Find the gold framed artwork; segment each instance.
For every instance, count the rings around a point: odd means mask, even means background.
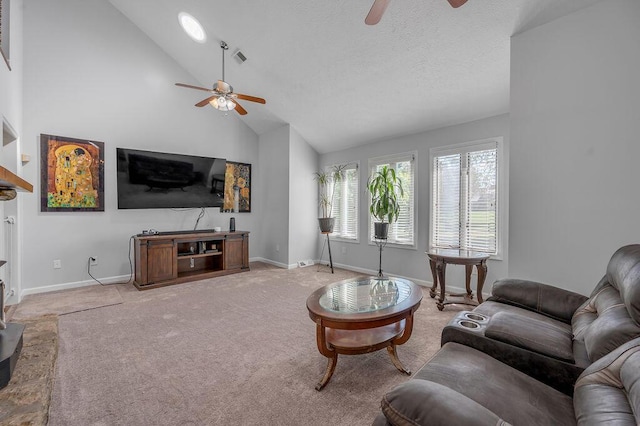
[[[251,164],[227,161],[226,164],[225,179],[224,202],[222,209],[225,212],[251,212]]]
[[[43,134],[41,134],[41,212],[79,211],[104,211],[104,143],[100,142]]]

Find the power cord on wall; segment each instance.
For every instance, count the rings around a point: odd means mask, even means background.
[[[205,207],[203,207],[202,206],[201,211],[198,216],[194,227],[194,230],[196,230],[199,222],[204,216],[205,214]]]
[[[129,240],[128,256],[130,267],[130,275],[127,281],[108,283],[103,283],[91,274],[91,262],[96,260],[93,256],[90,256],[87,261],[87,271],[89,276],[98,283],[103,286],[108,285],[123,284],[127,284],[132,281],[133,275],[133,264],[131,256],[132,246],[133,240],[136,235],[132,235]]]

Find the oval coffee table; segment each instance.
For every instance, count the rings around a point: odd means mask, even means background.
[[[410,371],[403,366],[397,355],[396,346],[404,344],[410,338],[413,327],[413,314],[418,308],[422,299],[422,292],[418,286],[409,280],[393,277],[372,277],[363,276],[334,283],[318,289],[307,298],[307,306],[310,318],[316,323],[316,339],[319,352],[329,359],[324,376],[314,388],[319,391],[328,383],[336,367],[338,354],[350,355],[363,354],[386,348],[395,367],[404,374],[411,375]]]

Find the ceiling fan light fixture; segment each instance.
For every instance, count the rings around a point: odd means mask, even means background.
[[[223,96],[218,96],[220,97],[215,98],[209,102],[215,109],[222,111],[230,111],[236,108],[236,104],[234,101]]]
[[[207,38],[206,33],[204,29],[198,20],[191,15],[185,12],[180,12],[178,16],[179,23],[187,35],[195,41],[200,43],[204,43]]]

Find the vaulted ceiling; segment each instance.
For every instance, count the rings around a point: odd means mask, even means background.
[[[545,23],[595,3],[599,0],[470,0],[462,7],[454,10],[446,0],[392,0],[381,21],[372,27],[363,22],[374,0],[245,0],[223,1],[179,0],[111,0],[109,1],[190,73],[194,79],[185,83],[210,87],[222,77],[221,40],[228,42],[225,77],[237,92],[266,98],[267,105],[241,102],[248,114],[240,118],[259,135],[288,122],[319,152],[323,153],[509,112],[510,37],[514,34]],[[195,43],[179,27],[177,15],[184,10],[201,21],[208,36],[206,43]],[[243,64],[231,57],[238,49],[248,58]],[[193,90],[193,103],[200,101],[207,93]],[[211,108],[211,115],[222,113]]]

